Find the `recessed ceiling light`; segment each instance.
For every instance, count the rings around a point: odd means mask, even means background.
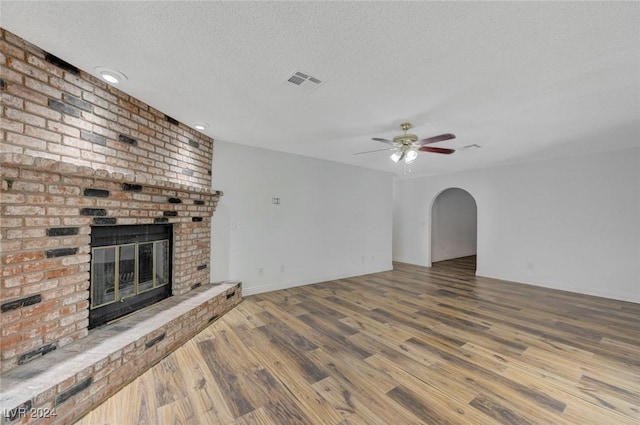
[[[208,126],[207,124],[200,122],[195,122],[194,124],[193,122],[193,127],[198,130],[203,130],[207,128]]]
[[[93,69],[101,78],[108,82],[113,84],[117,84],[127,79],[127,77],[122,73],[118,71],[104,67],[97,67]]]

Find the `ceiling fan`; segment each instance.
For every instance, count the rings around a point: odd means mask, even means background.
[[[356,155],[384,151],[394,151],[390,158],[396,163],[403,160],[406,164],[410,164],[416,159],[418,151],[445,154],[451,154],[456,150],[446,148],[430,147],[426,145],[455,138],[455,135],[448,133],[419,140],[417,135],[406,133],[411,127],[411,123],[405,122],[399,125],[404,133],[395,137],[391,140],[380,138],[373,138],[372,140],[384,143],[391,146],[390,148],[361,152],[354,154]]]

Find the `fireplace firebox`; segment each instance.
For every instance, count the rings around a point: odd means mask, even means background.
[[[91,262],[89,330],[171,296],[172,270],[172,225],[158,224],[148,225],[95,226],[91,229]]]

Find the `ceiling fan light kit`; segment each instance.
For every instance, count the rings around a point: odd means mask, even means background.
[[[406,133],[412,126],[407,122],[403,122],[400,126],[403,131],[403,134],[396,136],[391,140],[379,138],[373,138],[372,140],[384,143],[393,147],[384,150],[392,150],[393,152],[389,158],[396,163],[402,161],[406,164],[411,164],[417,157],[418,151],[443,154],[450,154],[456,151],[454,149],[430,147],[424,145],[426,145],[455,138],[455,135],[448,133],[432,137],[419,140],[417,135]],[[359,154],[377,152],[377,150],[357,153]]]

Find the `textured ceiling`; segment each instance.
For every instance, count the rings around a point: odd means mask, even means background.
[[[3,0],[0,6],[1,26],[88,72],[100,65],[116,69],[129,77],[119,88],[185,123],[206,122],[210,126],[203,132],[215,139],[336,161],[404,175],[404,166],[392,163],[385,152],[353,156],[358,152],[386,147],[371,137],[391,138],[400,133],[399,124],[407,119],[414,125],[412,132],[423,138],[451,131],[458,138],[432,146],[458,148],[476,143],[482,149],[461,151],[449,156],[421,153],[412,166],[410,176],[440,174],[504,164],[640,146],[640,2],[244,2],[14,2]],[[292,71],[302,71],[326,82],[312,92],[285,82]]]

